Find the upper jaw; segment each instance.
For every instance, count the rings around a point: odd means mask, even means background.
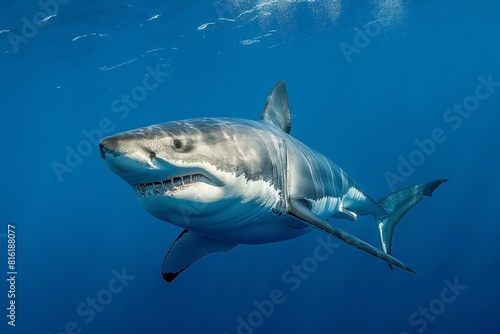
[[[192,183],[203,182],[216,186],[222,186],[223,184],[214,176],[203,168],[196,166],[178,166],[159,158],[155,163],[155,169],[143,173],[140,178],[136,178],[137,182],[128,182],[134,186],[147,185],[158,183],[165,183],[166,185],[170,184],[178,188]]]
[[[132,186],[139,195],[150,193],[153,188],[157,193],[166,192],[175,192],[186,188],[198,182],[204,182],[216,186],[223,186],[222,182],[202,168],[194,166],[177,166],[162,159],[155,159],[155,161],[141,161],[122,155],[109,157],[105,160],[110,170]]]
[[[172,195],[177,192],[184,190],[193,186],[197,183],[202,182],[214,185],[207,177],[202,174],[190,174],[182,176],[170,178],[157,182],[152,182],[140,184],[133,185],[134,190],[135,189],[137,197],[160,196]]]

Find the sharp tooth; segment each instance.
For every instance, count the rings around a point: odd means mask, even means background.
[[[174,181],[174,186],[177,186],[175,187],[182,185],[183,183],[182,178],[175,178]]]
[[[163,184],[162,183],[158,183],[154,188],[154,191],[156,195],[163,195],[165,191],[165,188]]]
[[[145,195],[145,186],[142,184],[137,186],[137,195],[140,197],[144,197]]]

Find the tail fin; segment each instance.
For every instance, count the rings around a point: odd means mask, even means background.
[[[384,208],[387,213],[377,217],[377,227],[382,250],[390,256],[392,247],[392,240],[394,229],[397,224],[403,216],[423,199],[423,196],[431,197],[434,190],[440,185],[449,179],[441,179],[396,191],[380,199],[377,203]],[[389,264],[390,268],[393,269],[391,264]]]

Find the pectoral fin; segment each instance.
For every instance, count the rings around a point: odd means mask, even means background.
[[[303,203],[298,200],[290,200],[290,209],[289,213],[299,219],[310,225],[310,226],[327,233],[366,252],[379,258],[389,263],[414,273],[415,271],[398,260],[379,249],[367,243],[336,227],[332,226],[309,210]]]
[[[182,272],[199,259],[213,253],[226,253],[235,248],[238,244],[231,244],[209,238],[192,231],[185,229],[173,243],[165,257],[163,262],[162,275],[165,280],[170,283]]]

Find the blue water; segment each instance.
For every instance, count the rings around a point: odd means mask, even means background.
[[[1,151],[2,178],[0,246],[2,333],[398,333],[498,333],[500,251],[498,154],[500,150],[500,45],[498,37],[499,1],[267,1],[61,1],[40,14],[41,5],[33,1],[2,1],[0,5]],[[270,89],[279,80],[286,79],[293,119],[292,135],[336,161],[371,197],[379,198],[396,189],[440,178],[451,179],[410,212],[395,229],[394,255],[418,271],[416,275],[397,269],[392,271],[381,261],[341,242],[327,258],[319,262],[313,255],[326,237],[318,231],[293,240],[268,245],[240,246],[227,255],[214,255],[201,260],[168,285],[159,273],[164,255],[181,230],[152,217],[140,208],[130,188],[106,168],[95,145],[95,138],[159,122],[203,116],[224,116],[258,119]],[[16,299],[7,298],[7,224],[16,226]],[[333,223],[378,246],[374,221],[368,216],[354,223],[338,220]],[[157,71],[155,87],[145,91],[142,78],[150,71]],[[6,324],[10,299],[16,302],[15,327]],[[296,273],[293,266],[305,267],[308,272]],[[128,103],[121,98],[132,95]]]

